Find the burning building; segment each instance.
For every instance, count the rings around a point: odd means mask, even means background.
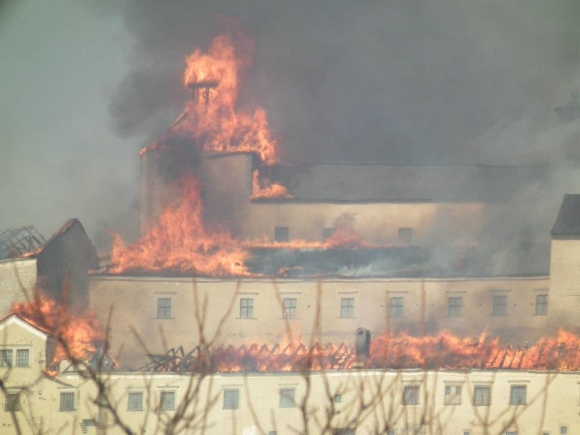
[[[198,49],[188,59],[183,83],[193,96],[168,132],[141,153],[141,240],[128,246],[116,235],[110,261],[90,276],[90,305],[110,327],[111,342],[115,353],[122,348],[121,361],[138,367],[143,361],[143,354],[160,355],[172,346],[196,347],[204,332],[222,344],[241,344],[250,340],[276,342],[291,333],[308,341],[315,333],[325,341],[344,342],[359,325],[375,333],[405,330],[418,335],[448,329],[456,333],[478,334],[485,330],[517,345],[536,341],[550,326],[554,332],[558,322],[551,322],[548,301],[551,286],[549,244],[530,243],[523,249],[508,251],[486,239],[490,217],[513,198],[508,186],[516,190],[530,179],[547,182],[562,175],[552,167],[448,166],[281,164],[280,143],[269,128],[266,112],[261,108],[237,107],[239,83],[251,59],[251,45],[245,37],[216,36],[206,54]],[[142,337],[148,337],[145,350]]]

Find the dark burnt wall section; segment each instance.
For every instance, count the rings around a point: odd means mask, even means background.
[[[98,260],[96,248],[88,237],[81,223],[75,219],[71,219],[45,244],[37,256],[37,289],[46,293],[59,303],[77,307],[82,310],[89,307],[89,289],[88,270],[96,264]]]

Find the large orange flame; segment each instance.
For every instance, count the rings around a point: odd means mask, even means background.
[[[105,346],[105,338],[102,327],[98,321],[94,312],[90,311],[80,314],[76,313],[74,309],[69,309],[61,304],[57,304],[54,300],[46,296],[38,291],[32,301],[15,302],[10,310],[47,333],[56,340],[53,358],[49,365],[66,359],[81,360],[86,360],[99,348]]]
[[[130,271],[154,271],[171,270],[196,274],[214,276],[232,275],[237,276],[249,275],[244,263],[251,256],[225,231],[207,231],[202,218],[202,209],[199,189],[197,181],[193,176],[187,176],[182,179],[182,194],[176,203],[167,207],[160,217],[159,223],[134,245],[126,246],[117,234],[113,234],[113,244],[110,273],[118,274]]]
[[[279,162],[279,150],[270,130],[265,110],[260,107],[253,110],[235,108],[238,98],[240,74],[251,64],[252,50],[247,48],[253,45],[251,40],[238,32],[235,45],[229,35],[223,34],[214,38],[207,53],[198,48],[185,60],[187,65],[184,75],[184,83],[191,91],[194,98],[188,102],[185,108],[168,133],[150,147],[156,149],[165,149],[164,141],[168,136],[175,135],[190,137],[206,152],[226,153],[239,152],[256,153],[263,164],[270,165]]]

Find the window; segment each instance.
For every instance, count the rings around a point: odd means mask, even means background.
[[[162,391],[160,397],[160,409],[163,411],[168,411],[175,410],[175,392],[173,391]]]
[[[490,406],[491,390],[489,386],[474,386],[474,406]]]
[[[417,386],[406,386],[404,387],[403,398],[403,404],[406,405],[419,405],[419,387]]]
[[[254,318],[254,299],[252,298],[241,298],[240,301],[240,318],[245,319],[250,319]]]
[[[143,393],[141,392],[129,392],[128,395],[128,408],[126,408],[130,411],[142,411],[143,409]]]
[[[342,399],[342,395],[340,394],[335,394],[333,399],[334,403],[341,403]]]
[[[289,227],[275,227],[275,241],[278,242],[288,242],[289,240]]]
[[[499,316],[506,315],[507,313],[507,296],[503,295],[505,296],[493,296],[493,315],[495,316]]]
[[[73,392],[61,392],[60,395],[60,404],[59,411],[74,411],[75,407],[74,405],[75,397],[75,393]]]
[[[408,244],[412,243],[412,238],[413,232],[412,228],[399,228],[398,231],[398,239],[399,243]]]
[[[355,435],[356,431],[355,429],[345,428],[341,428],[339,429],[333,429],[333,435]]]
[[[536,298],[536,307],[535,314],[544,316],[548,314],[548,295],[537,295]]]
[[[404,317],[404,298],[402,297],[391,297],[390,300],[390,317]]]
[[[296,318],[297,303],[297,299],[293,298],[284,298],[283,301],[283,318],[288,319],[292,319]]]
[[[295,389],[281,389],[280,392],[280,397],[279,406],[282,408],[291,408],[295,406]]]
[[[237,389],[225,389],[224,391],[223,402],[223,409],[238,409],[239,407],[239,390]]]
[[[277,431],[270,431],[269,430],[268,435],[277,435]]]
[[[518,435],[518,432],[516,431],[506,431],[506,435]]]
[[[340,317],[343,318],[353,318],[354,316],[354,298],[342,298],[341,301],[341,306]]]
[[[568,435],[568,427],[566,426],[561,426],[560,429],[560,435]]]
[[[16,391],[18,392],[10,392],[6,393],[5,398],[5,411],[8,412],[13,412],[20,411],[20,391]]]
[[[0,367],[12,367],[13,350],[0,350]]]
[[[461,403],[461,386],[446,386],[445,389],[445,405],[460,405]]]
[[[520,385],[512,385],[510,393],[510,405],[526,405],[526,401],[527,387]]]
[[[16,366],[19,367],[27,367],[30,365],[29,362],[29,349],[18,349],[16,352]]]
[[[336,231],[336,227],[326,227],[324,228],[323,229],[323,240],[325,241],[334,235]]]
[[[461,317],[462,315],[462,297],[449,297],[448,300],[448,317]]]
[[[168,319],[172,318],[172,302],[171,298],[158,298],[157,301],[157,318],[162,319]]]

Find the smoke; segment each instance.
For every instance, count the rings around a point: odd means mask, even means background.
[[[359,162],[530,165],[554,165],[544,175],[516,185],[506,185],[512,201],[488,217],[487,229],[497,237],[513,236],[517,244],[538,234],[546,238],[563,193],[575,190],[563,168],[571,159],[579,159],[580,121],[565,125],[557,124],[553,109],[569,101],[570,93],[580,88],[580,3],[575,0],[538,1],[516,0],[510,2],[453,0],[408,2],[400,0],[376,1],[309,1],[277,2],[240,0],[148,2],[125,0],[122,12],[127,29],[135,38],[132,70],[120,85],[109,106],[115,131],[124,138],[147,132],[153,141],[181,110],[187,95],[181,80],[185,57],[198,46],[206,49],[212,38],[221,31],[218,16],[239,17],[240,27],[255,39],[255,59],[241,87],[240,104],[260,104],[267,109],[272,129],[279,134],[287,162]]]
[[[233,1],[149,3],[128,0],[124,14],[128,29],[136,38],[133,71],[121,85],[111,105],[117,130],[125,135],[141,132],[144,125],[155,124],[171,106],[177,114],[181,107],[178,94],[186,95],[177,74],[184,68],[184,58],[197,46],[207,46],[212,37],[220,31],[216,17],[223,14],[240,17],[241,26],[256,40],[255,64],[243,88],[245,100],[262,103],[269,111],[273,128],[281,134],[288,159],[298,161],[472,162],[482,157],[480,142],[472,140],[507,122],[525,122],[533,114],[539,122],[553,118],[553,107],[566,102],[571,91],[580,86],[578,55],[580,35],[576,20],[580,17],[580,4],[575,1],[536,2],[518,1],[513,2],[448,0],[441,2],[406,2],[394,0],[382,2],[315,2],[301,1],[287,2]],[[504,163],[504,156],[518,156],[527,149],[527,143],[515,140],[490,158]],[[535,155],[540,159],[554,156],[554,149]]]

